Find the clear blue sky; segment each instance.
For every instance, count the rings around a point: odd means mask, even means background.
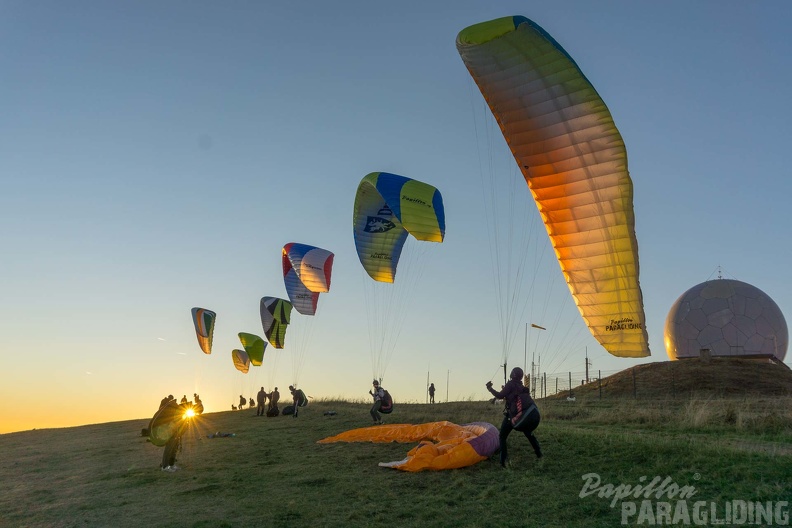
[[[544,353],[550,372],[582,371],[586,348],[596,370],[611,371],[643,362],[667,360],[661,337],[666,314],[679,294],[718,273],[755,285],[773,297],[790,322],[792,294],[788,264],[792,261],[789,158],[792,70],[791,1],[551,2],[363,2],[76,2],[0,1],[0,252],[0,432],[148,417],[163,395],[200,393],[210,411],[229,409],[236,400],[274,382],[284,394],[294,375],[288,358],[244,376],[232,368],[230,350],[239,347],[236,332],[261,333],[257,304],[263,295],[285,296],[280,265],[280,248],[289,241],[317,245],[336,253],[331,291],[322,297],[307,345],[299,384],[315,397],[367,398],[371,374],[363,273],[355,253],[351,229],[352,204],[358,181],[370,171],[387,171],[432,183],[444,193],[447,240],[434,249],[415,291],[384,383],[399,400],[423,401],[427,369],[442,399],[486,398],[484,383],[494,377],[502,358],[482,189],[482,159],[495,159],[507,179],[515,173],[501,136],[484,134],[485,105],[455,49],[455,36],[467,25],[503,16],[523,14],[544,27],[573,57],[609,107],[626,143],[633,182],[643,290],[652,357],[638,361],[611,357],[588,336],[563,284],[550,296],[523,299],[527,311],[514,315],[509,365],[522,364],[527,355]],[[218,312],[213,355],[200,353],[190,317],[193,305]],[[535,274],[541,284],[559,283],[562,277],[554,260],[546,275]],[[524,326],[531,321],[549,328],[524,339]],[[527,200],[521,206],[535,218],[535,205]],[[292,323],[297,337],[304,322]]]

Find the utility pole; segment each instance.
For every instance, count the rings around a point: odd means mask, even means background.
[[[589,381],[589,367],[591,363],[588,358],[587,353],[587,347],[586,345],[585,366],[585,379],[587,384]]]
[[[534,350],[534,355],[532,355],[532,360],[531,383],[531,387],[532,397],[536,398],[536,392],[535,388],[536,382],[536,378],[538,373],[538,369],[536,369],[536,365],[534,362],[534,356],[537,350]],[[541,330],[546,330],[546,328],[536,324],[531,323],[531,327]],[[541,362],[541,356],[539,356],[539,362]],[[537,347],[538,345],[538,337],[537,339]],[[526,330],[526,337],[527,335],[527,328]]]
[[[430,374],[429,370],[428,368],[427,373],[426,394],[425,395],[426,403],[428,403],[428,393]]]
[[[446,402],[450,401],[449,400],[449,389],[450,373],[450,369],[448,369],[447,374],[447,395]]]

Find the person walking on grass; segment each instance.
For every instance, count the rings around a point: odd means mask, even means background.
[[[540,423],[540,413],[527,388],[523,384],[523,370],[516,366],[511,372],[509,380],[500,392],[494,391],[491,380],[486,385],[487,390],[497,399],[504,399],[506,406],[504,413],[504,419],[501,425],[499,437],[500,445],[500,462],[504,469],[508,465],[507,438],[513,429],[523,433],[529,441],[538,459],[543,457],[539,443],[533,433]]]

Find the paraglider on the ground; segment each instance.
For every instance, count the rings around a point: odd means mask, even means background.
[[[535,200],[565,278],[580,313],[595,338],[611,354],[622,357],[644,357],[650,355],[639,275],[638,249],[633,208],[633,186],[628,172],[626,151],[623,140],[605,103],[568,53],[536,23],[522,16],[502,18],[470,26],[459,33],[456,43],[459,53],[494,115]]]
[[[322,439],[318,443],[350,442],[399,443],[421,442],[418,446],[409,451],[405,460],[378,463],[380,467],[388,467],[410,472],[416,472],[426,470],[442,470],[466,467],[487,459],[496,452],[499,446],[498,430],[491,423],[479,422],[460,425],[445,421],[413,425],[409,424],[382,425],[350,430],[335,436]]]
[[[267,343],[260,337],[251,333],[240,332],[238,336],[252,365],[255,366],[261,366],[263,359]]]
[[[334,255],[332,252],[310,245],[295,243],[289,243],[284,246],[282,252],[282,263],[286,290],[293,307],[300,313],[304,315],[315,315],[320,292],[329,292]]]
[[[207,309],[195,307],[191,311],[197,337],[201,350],[206,354],[211,354],[213,335],[216,317],[216,313]]]
[[[244,350],[234,349],[231,354],[232,354],[232,360],[236,369],[243,373],[248,373],[250,365],[250,360],[247,354]]]
[[[416,180],[384,172],[374,172],[364,177],[359,184],[354,202],[353,227],[355,244],[360,262],[371,278],[381,282],[394,282],[399,259],[408,234],[421,241],[442,242],[445,234],[445,220],[442,196],[435,187]]]
[[[282,349],[285,344],[285,336],[287,327],[290,322],[292,304],[285,300],[279,298],[264,296],[260,302],[260,313],[262,325],[265,335],[270,344],[275,348]]]

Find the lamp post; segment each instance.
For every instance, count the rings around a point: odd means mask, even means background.
[[[530,377],[531,383],[531,389],[532,395],[535,399],[535,374],[534,369],[535,365],[532,357],[532,364],[531,379]],[[546,328],[536,324],[531,323],[531,327],[541,330],[546,330]],[[526,357],[527,355],[527,322],[526,324]],[[538,338],[537,340],[537,348],[538,346]],[[535,349],[536,352],[536,346]],[[526,359],[527,362],[527,356]]]

